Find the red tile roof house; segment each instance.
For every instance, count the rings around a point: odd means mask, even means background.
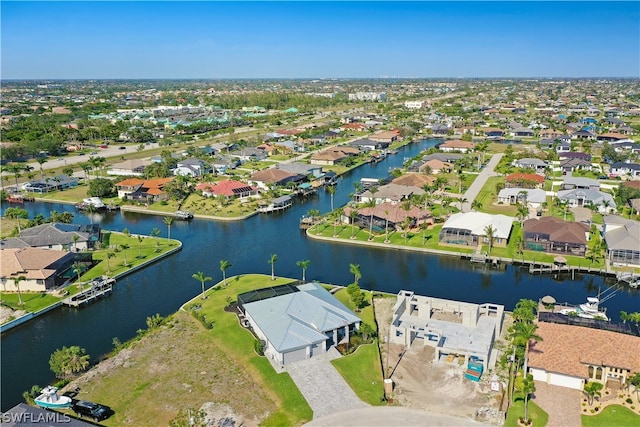
[[[544,177],[536,174],[515,173],[508,175],[505,179],[507,188],[515,187],[530,188],[541,188],[544,182]]]
[[[258,188],[254,187],[242,182],[233,180],[225,180],[215,183],[201,183],[196,186],[196,190],[202,191],[202,195],[206,197],[223,197],[227,199],[242,198],[254,196],[258,195]]]
[[[119,198],[137,201],[141,201],[146,203],[164,199],[166,195],[163,190],[164,186],[175,178],[158,178],[150,180],[146,180],[135,178],[129,178],[116,184]]]
[[[586,382],[591,381],[599,382],[612,389],[619,389],[625,384],[631,373],[640,372],[640,337],[614,332],[578,326],[539,322],[536,333],[544,340],[531,342],[529,352],[529,370],[535,380],[558,386],[581,390]]]
[[[16,293],[18,289],[15,285],[13,278],[24,277],[19,283],[19,291],[31,291],[40,292],[54,288],[65,281],[58,277],[74,265],[75,253],[66,251],[36,248],[21,248],[19,249],[4,249],[0,251],[0,281],[3,291]]]

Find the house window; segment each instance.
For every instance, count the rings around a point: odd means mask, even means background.
[[[597,367],[595,370],[595,379],[598,380],[602,380],[603,376],[603,368],[601,367]]]

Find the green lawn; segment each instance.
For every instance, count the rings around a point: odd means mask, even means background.
[[[380,363],[379,347],[376,341],[374,343],[360,346],[355,352],[347,356],[331,361],[336,369],[347,382],[361,400],[371,405],[379,405],[384,404],[382,399],[384,396],[383,381]]]
[[[480,211],[492,214],[503,214],[509,216],[515,216],[517,212],[517,208],[515,206],[507,205],[494,205],[497,200],[498,191],[496,191],[496,185],[499,183],[504,183],[504,177],[496,176],[498,177],[489,177],[476,198],[482,205]]]
[[[599,415],[582,415],[582,427],[611,427],[618,426],[622,427],[631,426],[636,426],[640,425],[640,415],[635,414],[630,409],[620,405],[609,405]]]
[[[262,424],[268,426],[299,425],[312,419],[312,411],[288,373],[277,373],[266,358],[257,355],[254,350],[255,339],[252,334],[238,324],[238,320],[235,314],[224,311],[228,298],[235,301],[237,294],[260,288],[290,283],[293,279],[277,278],[273,282],[267,275],[242,275],[227,280],[227,287],[219,286],[207,290],[207,300],[197,298],[186,304],[184,308],[188,310],[195,305],[201,305],[199,312],[206,316],[208,320],[214,322],[214,327],[211,331],[211,337],[230,357],[236,361],[241,369],[250,370],[252,377],[258,378],[264,387],[273,390],[278,400],[279,411],[270,415]]]
[[[59,301],[60,298],[41,292],[26,292],[22,291],[22,298],[24,305],[19,305],[19,297],[17,293],[0,293],[1,303],[15,310],[24,310],[30,312],[36,312]]]
[[[515,401],[509,408],[504,425],[506,427],[518,427],[518,419],[524,416],[524,400],[516,395]],[[548,414],[531,400],[528,401],[528,416],[533,422],[533,426],[538,427],[544,427],[548,422]]]

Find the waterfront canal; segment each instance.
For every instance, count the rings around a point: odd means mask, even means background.
[[[348,269],[350,263],[360,264],[362,273],[361,287],[395,293],[401,289],[410,289],[420,294],[479,303],[490,302],[504,304],[509,311],[520,298],[537,299],[550,293],[560,302],[581,303],[614,282],[599,276],[576,276],[575,281],[567,277],[560,280],[547,276],[531,276],[524,269],[508,266],[503,270],[495,270],[451,257],[323,242],[307,239],[298,227],[299,218],[311,209],[318,209],[323,213],[330,211],[330,195],[321,190],[317,196],[297,201],[292,208],[280,214],[255,216],[244,221],[224,222],[197,220],[186,222],[175,220],[171,228],[171,237],[183,241],[183,250],[155,264],[118,281],[112,296],[80,310],[65,308],[56,309],[4,334],[1,339],[1,372],[2,412],[20,402],[22,393],[34,384],[44,385],[54,379],[48,365],[49,356],[56,348],[73,345],[83,346],[95,361],[113,348],[112,341],[115,336],[122,342],[133,337],[138,329],[146,327],[146,318],[156,313],[164,316],[174,312],[186,301],[199,294],[201,286],[191,275],[201,270],[216,282],[222,279],[218,260],[225,259],[232,263],[228,276],[250,273],[270,274],[270,266],[267,262],[271,254],[279,255],[274,269],[277,276],[300,278],[301,272],[295,261],[310,259],[311,263],[307,271],[307,278],[346,286],[354,280]],[[376,164],[365,165],[340,178],[334,201],[336,207],[345,204],[354,190],[354,183],[363,177],[382,178],[387,176],[389,168],[400,166],[404,160],[435,144],[436,140],[427,140],[400,149],[399,153]],[[122,231],[126,227],[133,233],[148,234],[157,226],[165,237],[167,229],[161,217],[124,212],[95,214],[92,219],[108,230]],[[640,292],[626,288],[604,304],[610,316],[616,320],[620,311],[640,311]],[[34,203],[25,205],[31,218],[39,212],[48,217],[50,210],[76,212],[72,205]],[[76,214],[76,223],[89,223],[88,217]]]

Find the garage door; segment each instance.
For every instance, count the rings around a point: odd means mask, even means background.
[[[284,356],[284,363],[285,365],[296,361],[305,360],[306,358],[306,347],[301,349],[285,353],[283,356]]]
[[[549,375],[549,384],[580,390],[581,390],[582,386],[582,379],[574,377],[563,375],[551,373]]]

